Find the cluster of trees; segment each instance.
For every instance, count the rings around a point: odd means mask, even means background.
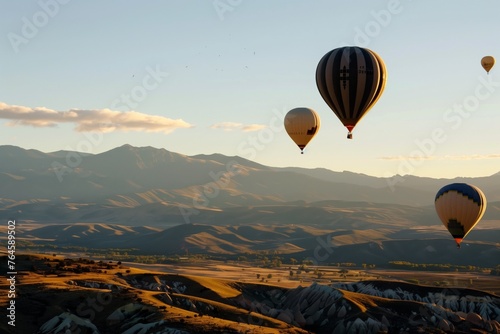
[[[258,280],[259,278],[261,282],[269,282],[267,281],[273,277],[273,276],[270,272],[267,276],[267,279],[262,275],[258,273],[257,272],[256,277]],[[280,279],[276,280],[279,282],[280,282]]]
[[[93,260],[80,258],[78,259],[71,259],[67,258],[63,259],[54,259],[44,258],[45,268],[38,268],[34,264],[31,270],[35,272],[40,272],[46,275],[60,274],[63,272],[84,273],[85,272],[106,272],[106,270],[112,269],[120,266],[121,262],[114,263],[111,261],[106,262],[100,261],[97,262]]]
[[[483,271],[490,269],[477,266],[469,265],[464,265],[442,264],[425,264],[413,263],[406,261],[389,261],[389,267],[391,268],[417,270],[425,270],[450,271],[485,272]]]
[[[500,276],[500,265],[498,265],[490,271],[490,273],[491,275]]]

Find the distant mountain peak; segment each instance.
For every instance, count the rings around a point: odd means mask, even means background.
[[[44,153],[38,150],[32,149],[25,149],[17,146],[11,145],[0,145],[0,153],[1,155],[5,154],[12,155],[29,155],[33,156],[35,155],[40,156],[38,155],[43,155]]]
[[[223,164],[227,164],[231,162],[235,162],[240,165],[249,167],[257,169],[270,169],[270,167],[263,165],[239,156],[229,156],[218,153],[214,153],[212,154],[200,154],[191,156],[190,158],[203,160],[208,161],[212,161],[217,162]]]
[[[124,145],[117,147],[100,154],[104,154],[112,152],[130,153],[143,156],[148,155],[160,155],[172,157],[182,157],[186,158],[187,156],[183,154],[170,151],[164,148],[158,148],[151,146],[133,146],[129,144],[124,144]]]

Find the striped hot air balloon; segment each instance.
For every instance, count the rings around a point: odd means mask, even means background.
[[[348,138],[352,139],[352,130],[361,119],[379,99],[383,92],[386,84],[387,74],[385,64],[381,57],[369,49],[353,46],[335,49],[325,54],[318,64],[316,72],[316,81],[319,92],[325,101],[348,130]]]
[[[438,191],[435,198],[435,206],[438,216],[455,240],[458,248],[463,239],[481,219],[485,211],[487,203],[486,199],[482,191],[475,186],[463,183],[454,183],[445,186]]]
[[[303,107],[291,109],[285,116],[284,123],[285,128],[288,134],[300,149],[302,154],[307,144],[309,143],[319,130],[320,124],[320,119],[316,112],[312,109]]]

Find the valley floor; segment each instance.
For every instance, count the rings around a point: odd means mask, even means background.
[[[385,269],[381,270],[352,268],[340,268],[328,266],[316,266],[312,267],[322,273],[321,278],[317,278],[312,269],[308,274],[304,273],[298,278],[296,273],[298,269],[297,265],[292,266],[284,265],[278,268],[263,268],[236,262],[205,261],[192,263],[186,262],[181,265],[163,264],[146,264],[122,262],[128,266],[148,271],[205,276],[251,283],[262,283],[262,276],[265,283],[276,284],[283,287],[294,288],[301,286],[307,286],[315,282],[326,284],[340,282],[349,283],[367,280],[386,280],[403,281],[430,286],[465,288],[476,289],[489,292],[500,296],[500,276],[494,276],[487,273],[467,272],[450,272]],[[290,270],[294,272],[295,277],[290,277]],[[268,275],[273,276],[267,280]],[[341,273],[342,269],[347,272]]]

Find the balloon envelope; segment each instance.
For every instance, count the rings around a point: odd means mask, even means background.
[[[365,114],[371,109],[381,96],[385,88],[387,73],[385,63],[379,55],[369,49],[353,46],[350,47],[343,47],[335,49],[325,54],[319,62],[316,71],[316,83],[321,96],[343,124],[349,131],[348,139],[352,130]]]
[[[486,71],[488,74],[489,72],[494,65],[495,63],[495,58],[491,56],[486,56],[481,59],[481,64],[482,66]]]
[[[454,183],[445,186],[438,191],[435,198],[435,205],[436,211],[440,219],[457,243],[458,248],[463,239],[481,219],[485,211],[487,203],[486,199],[482,191],[475,186],[463,183]]]
[[[309,142],[315,136],[319,129],[320,125],[320,119],[316,112],[310,108],[300,107],[291,110],[285,115],[284,124],[285,128],[288,134],[301,150],[301,153]]]

